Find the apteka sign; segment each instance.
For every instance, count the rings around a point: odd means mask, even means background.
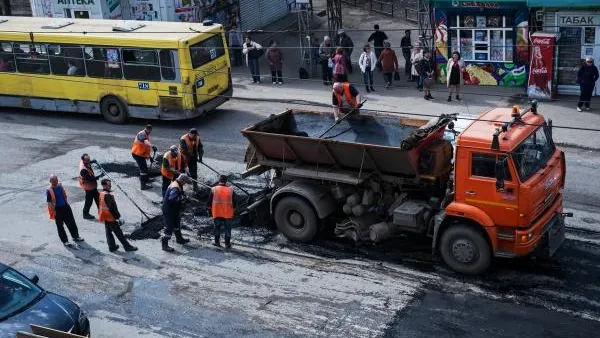
[[[57,0],[57,4],[68,5],[94,5],[94,0]]]

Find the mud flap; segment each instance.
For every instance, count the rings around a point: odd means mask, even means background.
[[[546,226],[544,230],[545,232],[542,236],[542,238],[538,247],[535,255],[541,258],[548,259],[552,257],[560,247],[566,238],[566,231],[564,219],[565,215],[563,214],[559,214],[551,220]]]

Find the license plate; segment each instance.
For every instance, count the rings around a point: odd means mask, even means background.
[[[548,237],[548,252],[550,256],[554,255],[554,254],[562,244],[566,238],[564,222],[561,216],[558,216],[554,222],[552,226],[548,231],[547,235]]]

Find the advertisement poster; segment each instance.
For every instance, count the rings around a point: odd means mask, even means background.
[[[132,18],[133,20],[152,21],[159,21],[159,7],[158,0],[130,0]]]
[[[237,0],[174,0],[175,16],[175,20],[183,22],[201,22],[207,19],[209,19],[216,23],[219,23],[229,27],[234,21],[237,16]]]
[[[528,86],[527,90],[529,98],[544,99],[548,100],[552,98],[553,60],[554,54],[555,36],[551,34],[539,33],[534,33],[531,37],[531,44],[532,48]]]

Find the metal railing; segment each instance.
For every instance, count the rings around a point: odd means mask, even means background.
[[[357,7],[368,9],[369,11],[374,12],[388,16],[394,17],[394,2],[390,0],[387,1],[383,0],[341,0],[342,2],[352,6]]]
[[[405,8],[405,20],[411,22],[418,23],[419,19],[419,13],[417,9],[409,8]]]

